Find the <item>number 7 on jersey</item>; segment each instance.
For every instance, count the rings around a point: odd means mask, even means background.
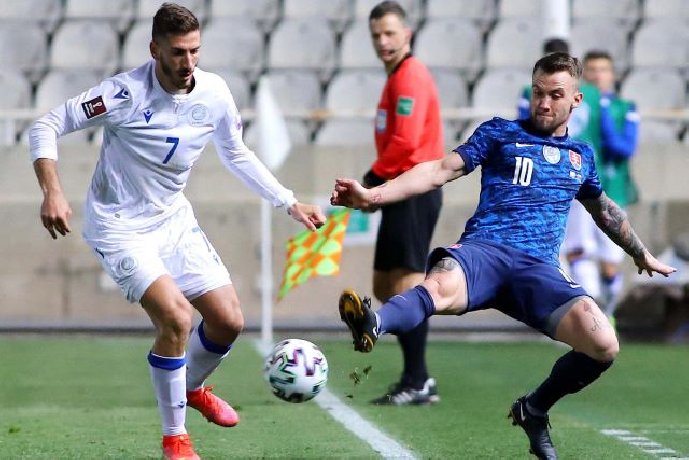
[[[178,146],[179,142],[179,138],[177,137],[167,137],[165,142],[168,143],[172,144],[172,146],[170,150],[164,159],[162,163],[165,164],[171,159],[175,152]]]

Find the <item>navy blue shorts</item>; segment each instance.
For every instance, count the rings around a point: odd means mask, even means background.
[[[534,257],[522,251],[498,243],[482,240],[462,242],[446,248],[435,248],[428,257],[427,272],[443,257],[450,256],[458,261],[466,276],[468,295],[468,305],[467,312],[492,308],[496,309],[552,337],[561,317],[552,313],[566,305],[574,298],[587,295],[584,289],[572,280],[558,267]]]

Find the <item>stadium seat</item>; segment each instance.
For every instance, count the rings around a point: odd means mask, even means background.
[[[510,111],[514,113],[517,100],[523,89],[531,80],[531,76],[530,72],[517,70],[503,69],[494,69],[486,72],[477,82],[474,88],[472,98],[472,106],[476,108],[496,110],[501,110]]]
[[[199,62],[200,67],[225,68],[232,68],[245,74],[250,81],[255,82],[263,68],[264,60],[264,39],[263,34],[257,25],[249,19],[227,19],[213,20],[204,28],[202,36],[203,39]]]
[[[151,20],[154,16],[159,8],[167,0],[138,0],[138,5],[139,5],[136,17],[140,19],[144,19],[149,21],[149,26]],[[187,8],[194,14],[202,24],[206,20],[206,0],[175,0],[174,2]],[[231,2],[225,2],[235,4],[234,0]]]
[[[530,69],[537,59],[541,57],[542,41],[542,27],[541,22],[530,19],[506,19],[500,21],[488,37],[487,48],[487,67],[504,67]]]
[[[325,19],[296,20],[288,19],[281,22],[273,32],[268,53],[268,59],[270,71],[288,69],[302,69],[317,72],[320,78],[325,81],[331,76],[335,62],[335,44],[333,34]]]
[[[469,80],[473,80],[482,68],[483,64],[483,42],[480,30],[470,20],[456,19],[436,19],[427,21],[424,27],[417,33],[414,47],[414,51],[421,61],[431,68],[450,70],[461,72]]]
[[[509,18],[526,18],[540,20],[541,14],[541,2],[532,0],[505,0],[497,2],[499,5],[498,16],[501,20]]]
[[[589,19],[575,21],[571,29],[570,41],[572,54],[581,58],[589,51],[594,50],[603,50],[609,52],[612,56],[617,74],[622,75],[627,68],[628,63],[627,52],[628,39],[626,31],[622,28],[617,26],[617,19],[601,18],[593,18]]]
[[[384,65],[378,60],[372,44],[368,21],[365,19],[361,19],[352,23],[348,29],[343,34],[340,47],[340,54],[339,64],[341,69],[380,69]]]
[[[231,68],[207,68],[204,66],[200,66],[201,69],[207,71],[215,73],[222,77],[226,82],[231,92],[236,105],[241,110],[252,106],[250,83],[244,75]]]
[[[667,69],[633,69],[622,83],[621,92],[622,97],[635,101],[641,111],[653,109],[659,110],[684,108],[686,99],[685,81],[678,72],[674,72]]]
[[[279,0],[209,0],[209,15],[214,20],[227,18],[252,19],[257,22],[262,29],[266,32],[272,31],[279,17],[280,11]]]
[[[317,133],[315,140],[315,144],[319,146],[351,146],[358,145],[371,146],[374,142],[373,119],[339,119],[335,118],[327,121]]]
[[[438,91],[441,108],[456,108],[468,106],[468,96],[467,83],[461,75],[451,71],[432,69],[431,70]]]
[[[349,0],[285,0],[284,5],[284,17],[288,19],[302,19],[314,17],[326,19],[329,21],[334,31],[341,33],[344,29],[351,19],[353,14],[352,5]]]
[[[403,7],[406,13],[409,25],[414,29],[423,18],[423,10],[421,0],[397,0],[399,4]],[[368,20],[368,18],[373,7],[380,3],[380,0],[354,0],[355,4],[354,9],[355,18]]]
[[[327,109],[336,113],[349,113],[356,112],[369,115],[373,113],[377,104],[386,81],[386,73],[381,69],[378,71],[350,71],[337,74],[331,81],[326,93],[325,106]]]
[[[294,119],[286,119],[286,125],[289,138],[293,146],[306,145],[310,143],[310,130],[303,121]],[[258,139],[259,135],[257,127],[257,124],[252,122],[248,126],[244,131],[243,139],[246,145],[251,149],[258,152]]]
[[[4,21],[0,22],[0,41],[3,45],[0,49],[0,60],[5,68],[15,69],[24,73],[30,80],[34,82],[41,78],[46,69],[48,58],[48,40],[45,32],[38,24],[24,21]]]
[[[587,20],[597,18],[607,18],[619,20],[618,25],[628,31],[635,27],[638,21],[640,13],[639,0],[607,0],[603,1],[597,0],[572,0],[572,4],[571,8],[573,20]]]
[[[644,15],[646,19],[659,19],[663,18],[672,19],[678,19],[689,20],[689,3],[685,0],[645,0],[644,5]]]
[[[486,31],[495,19],[496,15],[496,4],[494,0],[427,0],[426,13],[426,20],[447,19],[469,19],[479,26],[482,31]]]
[[[286,71],[268,73],[268,77],[273,94],[278,105],[285,116],[287,116],[296,111],[301,112],[314,110],[321,107],[321,90],[320,83],[315,74],[308,72]]]
[[[0,100],[0,110],[27,109],[31,107],[31,85],[24,75],[16,70],[6,66],[4,70],[0,70],[0,85],[3,89],[3,96]],[[12,145],[16,142],[17,134],[23,130],[28,123],[24,121],[16,121],[9,118],[0,118],[0,145]]]
[[[64,69],[82,69],[96,72],[103,76],[110,76],[118,68],[119,40],[116,32],[108,21],[86,21],[76,20],[74,21],[65,21],[56,32],[53,38],[50,54],[50,62],[51,68]]]
[[[681,125],[675,121],[649,120],[642,120],[639,126],[639,143],[644,144],[673,143],[678,141]]]
[[[51,0],[2,0],[0,3],[0,20],[17,20],[35,22],[48,33],[52,33],[59,23],[62,17],[63,8],[61,1]]]
[[[124,72],[143,64],[152,58],[149,49],[149,45],[151,41],[151,24],[150,20],[140,20],[134,24],[126,35],[124,40],[124,44],[122,50],[122,62],[121,67]]]
[[[130,25],[134,18],[135,10],[135,5],[134,0],[110,0],[103,2],[96,2],[92,0],[66,0],[66,3],[64,15],[66,20],[81,19],[90,19],[107,20],[111,22],[115,29],[121,32],[127,29]]]
[[[689,65],[689,30],[686,23],[680,20],[672,19],[647,20],[636,33],[632,53],[632,62],[635,67],[671,67],[682,69]]]

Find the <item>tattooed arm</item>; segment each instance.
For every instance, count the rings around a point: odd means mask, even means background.
[[[582,203],[597,225],[609,238],[633,258],[640,275],[645,269],[651,277],[654,271],[667,276],[676,270],[675,268],[665,265],[653,257],[645,247],[633,229],[624,211],[603,192],[598,198],[582,200]]]

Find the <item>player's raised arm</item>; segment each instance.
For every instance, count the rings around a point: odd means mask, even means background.
[[[400,201],[415,195],[421,194],[440,187],[446,183],[464,175],[464,162],[460,155],[453,153],[449,153],[442,159],[420,163],[397,177],[377,187],[366,189],[357,181],[353,179],[341,178],[336,179],[334,189],[331,196],[331,204],[369,211],[373,210],[382,205]]]
[[[596,223],[610,239],[632,256],[640,274],[645,270],[651,277],[656,272],[666,276],[676,271],[676,268],[666,265],[656,259],[645,247],[633,229],[623,210],[603,192],[598,198],[586,199],[581,201]]]

